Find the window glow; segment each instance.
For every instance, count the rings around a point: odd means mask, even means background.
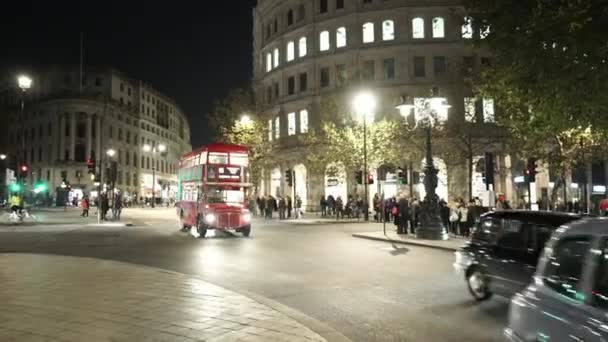
[[[414,39],[420,39],[424,38],[425,35],[424,30],[424,19],[419,17],[412,19],[412,35]]]
[[[307,133],[308,131],[309,122],[308,119],[308,111],[306,110],[301,110],[299,114],[300,114],[300,133]]]
[[[472,19],[471,17],[465,17],[464,19],[464,23],[462,26],[462,37],[465,39],[471,39],[473,38]]]
[[[476,113],[475,98],[464,98],[465,119],[468,122],[475,122],[476,120]]]
[[[432,20],[433,27],[433,38],[444,38],[445,36],[445,23],[443,18],[441,17],[437,17]]]
[[[346,29],[345,27],[341,27],[336,30],[336,47],[339,48],[346,46],[347,42],[346,37]]]
[[[363,24],[362,31],[363,29],[363,43],[370,43],[374,42],[374,24],[370,22]]]
[[[267,53],[266,58],[266,71],[268,72],[272,70],[272,55],[271,53]]]
[[[307,55],[307,41],[306,37],[302,37],[299,41],[299,49],[298,54],[299,52],[299,57],[303,57]]]
[[[294,112],[292,113],[288,113],[288,136],[295,135],[296,133],[296,113]]]
[[[274,66],[275,68],[279,66],[279,50],[280,49],[276,48],[274,50]]]
[[[330,49],[329,32],[330,31],[322,31],[320,34],[320,51],[326,51]]]
[[[287,61],[289,62],[294,60],[295,56],[295,45],[293,41],[289,41],[287,45]]]
[[[481,39],[485,39],[489,34],[490,32],[490,28],[489,26],[485,26],[484,28],[480,30],[480,37]]]
[[[495,122],[495,115],[494,100],[492,99],[485,99],[484,97],[483,102],[483,112],[484,122]]]
[[[274,132],[275,133],[274,136],[276,139],[280,138],[280,117],[276,117],[275,119]]]
[[[268,140],[271,141],[273,140],[273,122],[272,120],[268,120]]]
[[[385,20],[382,25],[382,39],[385,41],[394,40],[395,36],[394,29],[394,21],[392,20]]]

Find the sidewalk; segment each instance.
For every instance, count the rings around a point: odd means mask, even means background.
[[[382,230],[378,231],[358,233],[352,233],[353,237],[379,241],[383,241],[393,243],[419,246],[423,247],[432,248],[448,251],[456,251],[469,240],[459,237],[453,236],[451,235],[449,240],[445,241],[427,240],[417,239],[411,235],[401,235],[394,232],[394,227],[391,227],[390,232],[388,228],[385,236]]]
[[[0,314],[0,341],[85,341],[89,342],[104,341],[174,341],[183,342],[206,341],[210,342],[231,341],[327,341],[323,337],[282,312],[250,298],[208,283],[197,278],[163,270],[117,262],[75,257],[23,254],[0,254],[0,269],[4,280],[0,290],[3,305]]]

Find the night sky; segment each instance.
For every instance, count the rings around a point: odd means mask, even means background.
[[[15,1],[3,4],[0,16],[0,70],[18,65],[79,64],[80,32],[85,32],[85,65],[112,66],[135,78],[149,82],[154,87],[177,101],[189,118],[192,132],[192,143],[194,147],[209,141],[209,131],[206,124],[206,116],[216,98],[223,96],[233,87],[247,86],[251,77],[252,31],[252,9],[255,5],[256,0],[216,1],[113,1],[87,1],[75,2],[53,1]]]

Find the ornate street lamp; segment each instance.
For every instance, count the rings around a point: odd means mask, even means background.
[[[426,137],[426,157],[424,169],[424,184],[426,195],[420,206],[420,226],[416,231],[416,238],[435,240],[448,240],[447,228],[442,224],[439,199],[435,191],[438,183],[438,170],[435,168],[432,153],[432,130],[437,124],[447,121],[447,113],[450,106],[445,98],[439,96],[438,87],[432,89],[430,98],[426,98],[418,103],[413,103],[410,97],[406,97],[402,98],[402,103],[396,107],[400,112],[402,116],[406,117],[410,115],[412,109],[416,109],[414,113],[416,126],[420,126],[425,129]]]
[[[19,118],[21,134],[21,139],[19,149],[16,160],[18,165],[26,162],[25,153],[25,126],[24,119],[25,97],[25,93],[30,89],[33,82],[31,78],[25,75],[19,75],[17,78],[17,82],[20,89],[22,90],[20,102],[20,116]],[[19,173],[17,177],[19,183],[23,184],[24,183]],[[20,189],[24,190],[23,187]]]
[[[376,106],[376,99],[374,95],[368,92],[361,92],[354,97],[353,104],[353,109],[362,120],[364,129],[363,136],[363,148],[364,160],[363,171],[364,192],[365,196],[364,201],[364,217],[365,221],[369,221],[369,197],[368,193],[369,181],[367,163],[367,120],[373,121],[374,117],[374,113]]]

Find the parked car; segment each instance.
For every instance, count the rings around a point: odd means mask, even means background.
[[[536,269],[537,262],[545,244],[552,234],[560,226],[581,219],[580,215],[556,212],[517,210],[501,210],[487,213],[481,216],[474,229],[471,240],[457,252],[454,267],[464,275],[470,293],[478,301],[485,300],[491,297],[494,293],[508,297],[523,289],[529,283]]]
[[[608,341],[608,220],[604,218],[588,218],[558,229],[547,245],[531,284],[511,299],[508,325],[504,332],[505,338],[509,341]]]

